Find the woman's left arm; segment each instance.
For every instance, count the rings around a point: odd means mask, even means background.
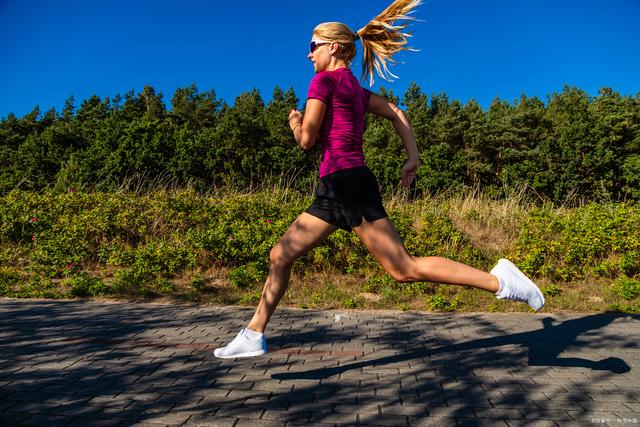
[[[320,128],[326,111],[326,104],[318,99],[311,98],[307,100],[304,117],[300,111],[293,109],[289,114],[289,124],[293,132],[294,138],[303,150],[308,150],[315,146]]]
[[[367,111],[389,120],[392,122],[394,128],[404,144],[408,159],[401,170],[401,186],[408,187],[415,178],[417,170],[421,163],[414,134],[410,124],[404,112],[397,107],[382,96],[375,94],[371,94]]]

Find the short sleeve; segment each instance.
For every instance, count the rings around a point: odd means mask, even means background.
[[[325,103],[325,104],[329,104],[334,88],[333,80],[329,73],[322,72],[315,75],[310,84],[307,96],[307,99],[317,99]]]

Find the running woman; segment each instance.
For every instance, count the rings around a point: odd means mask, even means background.
[[[278,303],[286,291],[294,261],[322,242],[337,229],[353,230],[368,250],[392,278],[399,282],[427,281],[474,287],[494,293],[498,298],[526,302],[536,311],[544,306],[544,298],[538,287],[510,261],[503,259],[488,273],[455,261],[440,257],[414,257],[408,253],[384,208],[375,177],[366,165],[362,147],[365,113],[371,113],[390,120],[404,145],[408,158],[401,170],[401,185],[407,187],[413,182],[420,160],[413,131],[403,111],[383,97],[362,88],[349,67],[356,54],[356,41],[361,41],[363,49],[363,73],[373,85],[374,71],[386,80],[393,76],[386,65],[394,54],[407,49],[407,34],[402,32],[412,12],[421,0],[397,0],[355,34],[343,23],[332,22],[319,24],[313,31],[308,57],[316,74],[310,83],[304,115],[294,108],[289,114],[289,123],[295,139],[304,151],[318,144],[322,154],[319,170],[320,180],[315,199],[309,208],[298,217],[270,252],[270,268],[257,309],[248,325],[226,346],[215,350],[214,355],[220,358],[253,357],[267,353],[264,331]]]

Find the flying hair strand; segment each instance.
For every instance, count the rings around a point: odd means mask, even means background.
[[[374,72],[387,81],[392,81],[392,78],[398,78],[389,70],[389,66],[397,63],[391,57],[399,51],[417,51],[407,46],[410,34],[402,31],[407,27],[408,21],[417,20],[410,16],[421,3],[421,0],[396,0],[382,12],[356,33],[361,41],[363,48],[363,61],[362,65],[363,71],[362,79],[368,78],[371,87],[374,82]]]

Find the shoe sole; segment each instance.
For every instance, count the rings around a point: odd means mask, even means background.
[[[250,352],[241,353],[233,355],[226,356],[220,355],[214,355],[219,358],[226,359],[243,358],[260,356],[266,354],[267,352],[268,351],[261,350],[260,351]]]
[[[506,264],[507,268],[514,273],[520,278],[534,287],[538,296],[542,302],[541,308],[536,309],[532,307],[534,310],[539,311],[545,304],[545,299],[538,286],[530,279],[514,264],[510,261],[506,259],[501,259],[499,262]]]

